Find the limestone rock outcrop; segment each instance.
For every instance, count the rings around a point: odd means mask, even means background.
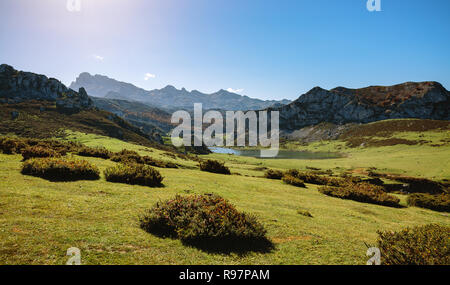
[[[441,120],[450,120],[450,92],[437,82],[409,82],[392,86],[375,86],[359,89],[351,89],[340,87],[330,90],[326,90],[319,87],[314,88],[290,104],[277,108],[270,108],[270,110],[280,111],[280,129],[292,131],[325,122],[342,125],[349,123],[366,123],[389,119],[411,118]]]
[[[70,112],[78,112],[84,109],[88,109],[93,107],[93,103],[84,88],[80,88],[78,92],[68,88],[58,80],[29,72],[18,71],[6,64],[2,64],[0,67],[0,98],[2,103],[18,103],[30,100],[37,100],[54,101],[59,110]]]

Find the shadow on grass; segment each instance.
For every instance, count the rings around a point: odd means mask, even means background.
[[[270,240],[264,237],[262,238],[245,239],[236,237],[228,237],[226,238],[204,238],[185,240],[186,239],[181,240],[183,245],[195,248],[211,254],[231,254],[233,253],[242,256],[252,252],[263,253],[269,253],[275,250],[275,244]],[[140,226],[145,231],[160,238],[179,239],[175,231],[171,228],[158,226],[150,229]]]
[[[34,174],[26,173],[22,172],[23,175],[41,178],[51,182],[70,182],[81,181],[85,180],[88,181],[92,181],[99,180],[100,176],[93,175],[85,176],[73,176],[59,177],[51,175],[39,174]]]
[[[263,253],[269,253],[275,250],[275,246],[273,242],[266,238],[251,239],[225,238],[220,239],[211,239],[189,240],[182,240],[183,245],[184,245],[196,248],[208,253],[219,254],[230,254],[234,253],[242,256],[252,252]]]

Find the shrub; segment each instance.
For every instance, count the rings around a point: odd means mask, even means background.
[[[55,157],[59,157],[62,155],[61,154],[51,149],[45,147],[39,146],[32,146],[24,149],[22,152],[23,159],[24,161],[32,158],[36,158]]]
[[[153,187],[162,186],[162,182],[163,178],[159,172],[155,169],[149,166],[140,164],[120,164],[106,169],[104,172],[106,180],[112,182],[125,183],[127,184],[147,186]]]
[[[19,139],[13,138],[4,137],[0,138],[0,150],[5,154],[12,154],[21,153],[21,150],[27,146],[24,142],[24,141]]]
[[[398,177],[394,179],[400,182],[409,184],[408,190],[406,191],[413,193],[423,193],[436,194],[443,193],[443,187],[438,182],[423,178],[405,177]]]
[[[313,217],[311,213],[309,211],[301,209],[298,209],[297,212],[299,214],[307,217],[311,217],[311,218]]]
[[[207,161],[200,162],[200,170],[214,173],[230,175],[231,173],[228,167],[225,166],[224,163],[214,160],[205,160]]]
[[[258,242],[267,241],[266,236],[266,231],[262,225],[258,222],[254,216],[237,211],[234,206],[220,196],[211,194],[209,195],[200,195],[182,196],[178,195],[173,199],[158,203],[144,214],[140,219],[140,224],[141,228],[148,232],[160,236],[178,238],[185,242],[198,245],[210,242],[218,246],[236,246],[240,245],[251,246],[255,246]]]
[[[282,181],[288,184],[299,187],[304,187],[305,189],[306,185],[304,183],[304,181],[298,178],[294,177],[290,175],[286,175],[286,174],[282,177]]]
[[[22,174],[30,175],[39,177],[54,181],[64,181],[87,180],[94,180],[99,179],[99,171],[97,167],[83,160],[67,160],[59,158],[34,158],[24,162],[22,168]]]
[[[359,183],[357,184],[348,184],[343,187],[335,187],[327,186],[319,188],[319,192],[329,196],[361,202],[376,204],[385,206],[396,207],[400,207],[399,203],[400,201],[397,197],[389,195],[383,191],[381,187],[373,185],[366,183]]]
[[[148,156],[143,156],[142,159],[144,164],[161,168],[178,168],[178,167],[175,163],[159,160],[152,158]]]
[[[66,142],[55,140],[42,140],[28,139],[27,141],[28,145],[32,146],[35,145],[44,147],[52,149],[62,155],[64,155],[68,152],[76,152],[82,145],[78,143],[70,142]]]
[[[446,194],[434,195],[422,193],[415,193],[408,196],[407,202],[409,206],[413,206],[444,212],[450,212],[450,194]]]
[[[122,151],[115,153],[111,156],[111,160],[115,162],[126,163],[139,163],[143,164],[142,158],[137,152],[123,149]]]
[[[283,176],[283,172],[278,170],[275,170],[269,169],[265,172],[264,176],[265,178],[272,179],[280,180]]]
[[[108,159],[111,157],[112,153],[108,150],[105,148],[95,148],[83,146],[77,152],[78,155],[88,157],[95,157],[99,158]]]
[[[403,176],[394,175],[378,173],[370,171],[368,176],[375,177],[382,177],[404,183],[408,184],[408,186],[405,190],[411,193],[422,193],[435,194],[446,193],[445,185],[435,181],[424,178],[420,178]]]
[[[137,152],[128,150],[123,150],[120,152],[116,153],[112,155],[111,160],[116,162],[120,162],[126,164],[144,164],[161,168],[178,168],[178,166],[174,163],[164,161],[155,159],[148,156],[140,156]]]
[[[381,252],[381,261],[383,265],[450,265],[450,227],[432,224],[423,226],[405,229],[399,232],[378,232],[378,238],[377,245]]]
[[[0,150],[4,153],[8,154],[21,153],[26,149],[30,147],[40,147],[50,149],[64,156],[67,152],[75,151],[82,146],[76,143],[70,142],[66,142],[55,140],[49,140],[25,138],[20,138],[0,137]]]
[[[291,176],[304,181],[306,183],[319,185],[338,186],[342,186],[348,183],[350,182],[348,181],[353,181],[354,178],[350,177],[342,178],[337,178],[327,177],[315,174],[308,172],[301,172],[297,170],[293,169],[286,171],[285,175]]]

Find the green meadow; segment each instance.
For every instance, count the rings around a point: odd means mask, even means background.
[[[112,151],[128,149],[137,151],[141,154],[180,164],[180,169],[158,169],[164,177],[162,189],[107,182],[103,176],[98,181],[54,182],[20,174],[22,156],[0,154],[0,264],[65,264],[67,260],[66,250],[71,247],[80,248],[82,264],[319,264],[365,264],[368,258],[366,254],[367,246],[376,244],[377,230],[389,230],[396,231],[406,227],[434,223],[450,226],[449,214],[413,207],[393,208],[328,197],[317,191],[317,186],[308,184],[306,189],[288,185],[278,180],[263,179],[264,171],[268,168],[284,170],[293,168],[302,169],[309,167],[331,170],[336,174],[350,173],[363,176],[369,168],[379,172],[401,174],[438,180],[450,179],[450,144],[441,142],[449,139],[449,132],[397,132],[394,137],[427,140],[424,144],[349,148],[344,141],[326,141],[303,145],[291,142],[283,145],[286,149],[339,152],[343,154],[342,158],[321,160],[273,159],[262,159],[221,154],[212,154],[200,157],[224,161],[232,172],[231,176],[203,172],[198,169],[198,162],[169,156],[165,151],[141,146],[102,136],[69,131],[65,139],[82,143],[88,146],[103,146]],[[212,253],[184,245],[179,240],[157,237],[140,229],[138,219],[143,212],[159,201],[171,198],[178,194],[184,195],[216,193],[230,201],[238,210],[255,214],[268,231],[267,235],[275,244],[275,249],[268,253],[225,254]],[[103,170],[116,163],[97,158],[82,157]],[[401,205],[406,206],[406,196],[394,194],[401,199]],[[298,211],[308,211],[313,217],[302,216]]]

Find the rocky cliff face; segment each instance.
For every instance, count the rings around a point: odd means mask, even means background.
[[[450,92],[437,82],[423,82],[419,83],[409,82],[402,84],[388,87],[376,86],[359,89],[351,89],[340,87],[330,90],[326,90],[319,87],[314,88],[290,104],[279,108],[269,108],[280,112],[280,128],[291,131],[325,122],[337,124],[356,123],[366,123],[388,119],[411,118],[442,120],[450,120]]]
[[[68,112],[76,112],[93,107],[93,103],[87,94],[84,88],[80,88],[78,93],[68,88],[58,80],[41,75],[28,72],[18,71],[6,64],[2,64],[0,67],[0,103],[18,103],[30,100],[49,101],[55,102],[58,109]]]

